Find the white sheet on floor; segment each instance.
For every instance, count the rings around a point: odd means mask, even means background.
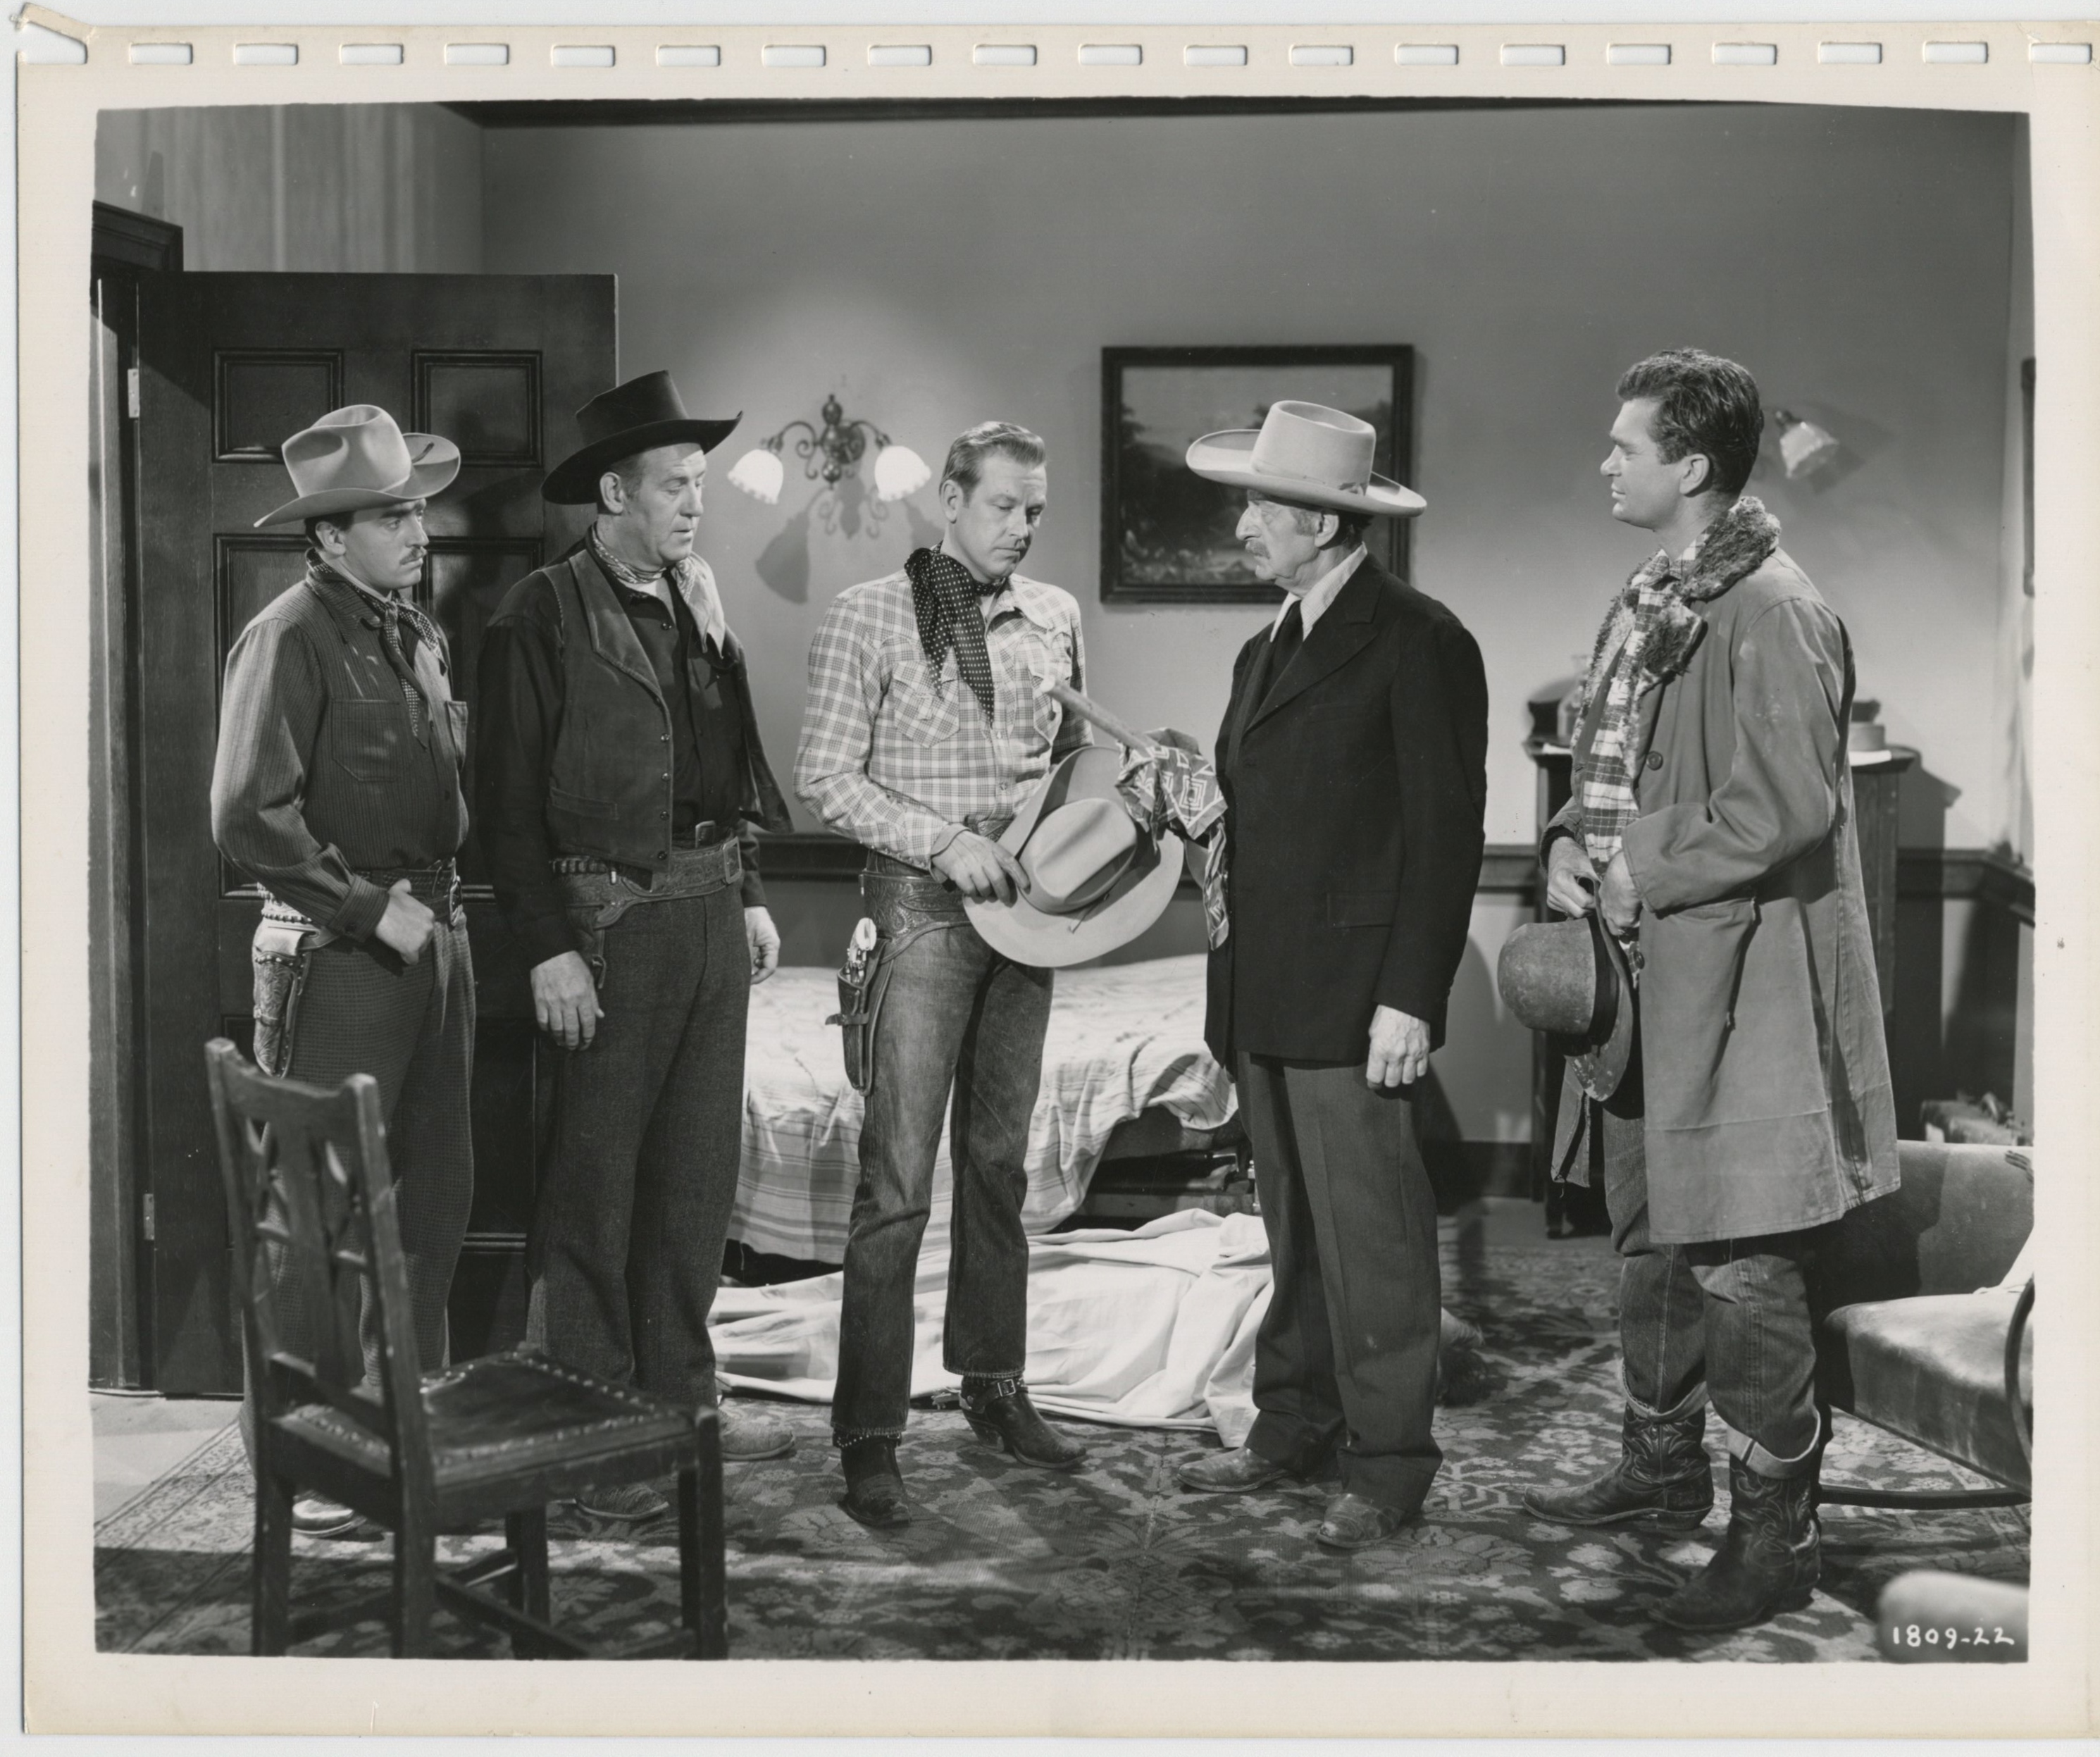
[[[1252,1424],[1251,1383],[1255,1331],[1270,1296],[1267,1240],[1259,1218],[1184,1210],[1132,1231],[1094,1229],[1030,1238],[1027,1376],[1032,1399],[1044,1410],[1111,1424],[1197,1429],[1215,1427],[1227,1446],[1238,1445]],[[721,1375],[729,1385],[815,1402],[830,1401],[836,1371],[840,1274],[762,1288],[721,1288],[710,1324]],[[942,1318],[950,1255],[945,1234],[937,1242],[929,1230],[915,1282],[915,1397],[958,1384],[942,1365]]]
[[[1200,954],[1057,973],[1045,1046],[1041,1088],[1029,1130],[1023,1225],[1032,1234],[1049,1231],[1078,1207],[1113,1130],[1152,1106],[1165,1107],[1190,1128],[1217,1128],[1233,1113],[1232,1085],[1202,1042],[1206,959]],[[822,1022],[839,1004],[833,970],[786,966],[752,991],[739,1188],[729,1235],[756,1250],[810,1261],[841,1262],[858,1166],[862,1102],[845,1079],[838,1029]],[[926,1247],[945,1249],[950,1220],[951,1168],[945,1128],[938,1153]]]

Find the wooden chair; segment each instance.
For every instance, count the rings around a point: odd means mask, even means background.
[[[396,1657],[427,1655],[437,1603],[507,1631],[516,1657],[726,1658],[726,1619],[719,1419],[563,1367],[532,1349],[511,1349],[425,1375],[418,1371],[396,1207],[376,1082],[355,1074],[333,1091],[262,1075],[223,1038],[205,1050],[233,1246],[233,1282],[254,1374],[256,1499],[251,1652],[262,1656],[386,1609]],[[594,1650],[551,1624],[545,1507],[582,1490],[642,1481],[676,1472],[682,1627],[667,1636],[614,1653]],[[291,1509],[295,1487],[337,1499],[394,1534],[392,1588],[329,1614],[293,1618],[289,1604]],[[434,1549],[439,1533],[471,1528],[501,1516],[506,1547],[457,1570],[439,1571]],[[309,1360],[289,1347],[280,1292],[301,1300],[316,1338]],[[368,1376],[360,1307],[365,1287],[376,1296],[377,1385]]]

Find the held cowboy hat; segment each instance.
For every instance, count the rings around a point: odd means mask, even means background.
[[[978,933],[992,948],[1021,964],[1057,969],[1096,957],[1133,939],[1158,920],[1174,894],[1183,866],[1180,839],[1165,832],[1155,837],[1140,828],[1123,806],[1116,786],[1122,753],[1111,745],[1088,745],[1072,753],[1052,769],[999,840],[1021,867],[1026,880],[1013,903],[965,901],[965,910]]]
[[[389,413],[374,405],[357,404],[333,411],[285,442],[280,453],[298,496],[255,522],[257,528],[430,498],[452,483],[460,468],[460,453],[454,442],[435,435],[403,432]]]
[[[599,479],[607,468],[626,457],[659,447],[690,440],[709,452],[721,443],[740,422],[741,414],[725,419],[699,419],[687,416],[680,393],[668,372],[659,371],[630,380],[591,400],[576,413],[585,444],[549,472],[542,487],[545,499],[568,505],[594,503]]]
[[[1412,517],[1426,510],[1423,497],[1371,470],[1378,438],[1373,426],[1352,415],[1317,404],[1286,400],[1272,404],[1260,429],[1226,430],[1202,436],[1188,448],[1185,462],[1193,472],[1209,479],[1262,492],[1278,499],[1337,511],[1381,517]]]
[[[1519,926],[1506,941],[1498,960],[1498,985],[1503,1002],[1524,1026],[1550,1035],[1573,1063],[1578,1082],[1590,1097],[1601,1101],[1612,1097],[1625,1076],[1633,1044],[1636,1011],[1635,991],[1624,950],[1594,908],[1582,919]]]

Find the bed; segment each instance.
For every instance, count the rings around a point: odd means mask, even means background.
[[[1199,954],[1058,973],[1044,1053],[1043,1083],[1029,1132],[1023,1224],[1030,1234],[1046,1233],[1077,1212],[1103,1159],[1199,1151],[1221,1138],[1234,1119],[1231,1083],[1202,1043],[1205,959]],[[790,965],[752,991],[748,1042],[744,1120],[739,1194],[729,1235],[751,1251],[820,1264],[841,1262],[858,1166],[862,1101],[845,1079],[837,1030],[823,1022],[838,1005],[833,970]],[[946,1249],[951,1180],[945,1133],[937,1159],[928,1245]]]

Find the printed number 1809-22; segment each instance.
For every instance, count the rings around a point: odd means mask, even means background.
[[[1988,1631],[1979,1625],[1965,1636],[1957,1627],[1927,1627],[1912,1623],[1898,1626],[1891,1631],[1895,1644],[1912,1649],[1937,1646],[1950,1649],[1970,1647],[2019,1644],[2000,1627]]]

